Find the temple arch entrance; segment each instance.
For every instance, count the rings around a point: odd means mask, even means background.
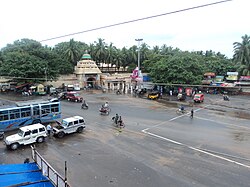
[[[87,86],[90,88],[94,88],[94,87],[96,80],[95,78],[91,77],[87,79]]]

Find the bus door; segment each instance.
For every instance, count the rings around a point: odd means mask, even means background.
[[[36,105],[31,105],[31,111],[32,113],[31,114],[33,119],[40,119],[41,117],[41,108],[40,104]]]

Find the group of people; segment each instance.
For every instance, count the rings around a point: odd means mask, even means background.
[[[119,125],[120,127],[124,125],[123,124],[122,117],[117,114],[112,118],[112,119],[117,126]]]
[[[179,109],[179,111],[183,113],[184,114],[185,109],[183,105],[181,105]],[[193,108],[192,110],[191,108],[190,114],[190,118],[193,118],[194,112]]]

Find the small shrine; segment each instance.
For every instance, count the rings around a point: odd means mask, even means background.
[[[75,65],[75,69],[74,74],[75,74],[80,85],[80,88],[88,87],[92,88],[97,87],[101,85],[100,80],[100,76],[102,73],[96,64],[95,61],[93,61],[90,55],[91,54],[83,54],[83,55],[80,61],[78,61],[76,67]]]

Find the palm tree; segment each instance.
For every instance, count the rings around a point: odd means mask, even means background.
[[[98,38],[98,39],[97,43],[95,40],[94,44],[95,42],[95,54],[96,62],[100,65],[101,62],[103,66],[103,63],[104,65],[106,59],[105,59],[107,47],[106,42],[105,44],[104,39]]]
[[[140,57],[141,61],[140,59],[141,62],[140,63],[142,68],[140,69],[143,69],[143,65],[142,67],[143,61],[144,61],[148,59],[149,55],[149,48],[147,44],[145,43],[144,42],[141,46],[140,50],[141,58]]]
[[[74,65],[76,65],[77,61],[80,59],[81,55],[80,47],[79,47],[77,42],[74,41],[74,39],[70,39],[70,40],[67,47],[66,48],[65,52],[64,53],[65,56],[67,60],[68,60]]]
[[[109,70],[110,63],[111,65],[115,62],[114,61],[116,55],[116,51],[117,51],[116,47],[113,46],[113,43],[109,43],[111,44],[107,47],[107,50],[106,61],[108,65],[108,72]]]
[[[246,35],[245,35],[243,36],[242,37],[242,43],[238,42],[235,42],[233,43],[234,47],[234,54],[233,59],[236,63],[238,66],[238,70],[241,76],[242,75],[250,75],[250,36]]]
[[[153,53],[158,54],[160,53],[160,49],[159,46],[154,46],[152,50]]]

